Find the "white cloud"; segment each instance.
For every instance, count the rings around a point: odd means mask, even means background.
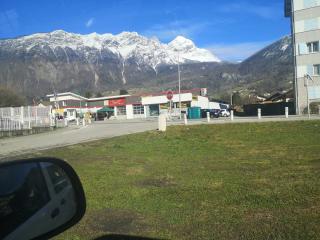
[[[181,35],[190,38],[192,38],[197,34],[201,32],[207,28],[209,24],[207,23],[192,23],[188,21],[175,21],[165,24],[158,24],[153,26],[149,29],[146,30],[141,34],[148,37],[156,37],[163,41],[169,41],[176,37],[176,36]]]
[[[230,61],[235,62],[242,61],[251,56],[265,47],[274,41],[263,41],[261,42],[250,42],[231,44],[212,44],[206,47],[206,49],[210,50],[210,51],[221,59],[226,61]]]
[[[92,26],[94,22],[95,19],[94,18],[90,18],[85,24],[86,27],[88,28]]]

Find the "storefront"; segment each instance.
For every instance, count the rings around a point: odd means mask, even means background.
[[[72,120],[86,113],[90,113],[91,115],[95,116],[100,109],[106,108],[110,109],[105,119],[115,118],[116,119],[134,119],[141,118],[156,117],[161,114],[165,114],[171,117],[176,117],[180,116],[180,101],[181,103],[181,112],[186,114],[189,107],[199,107],[202,109],[220,109],[219,103],[215,102],[210,102],[207,96],[201,96],[207,93],[202,88],[201,90],[195,89],[196,90],[182,91],[180,95],[178,92],[172,92],[172,99],[168,100],[166,92],[136,96],[126,95],[112,96],[96,98],[85,98],[79,95],[68,92],[69,93],[61,93],[54,95],[52,94],[48,96],[55,107],[56,111],[71,120]]]

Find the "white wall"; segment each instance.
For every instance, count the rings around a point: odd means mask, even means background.
[[[207,97],[198,96],[197,99],[197,101],[192,101],[191,103],[191,107],[201,107],[201,109],[208,109],[209,107],[209,101]]]
[[[320,4],[320,0],[294,0],[294,11],[296,11],[312,7],[319,6]]]
[[[304,1],[302,0],[295,0],[293,1],[294,3],[294,11],[300,10],[304,9]]]
[[[133,105],[126,105],[126,113],[127,119],[133,119],[134,118],[133,109]]]
[[[168,101],[169,101],[165,95],[161,95],[163,96],[156,96],[142,97],[142,105],[146,105],[159,104],[168,103]],[[192,93],[182,93],[181,96],[181,101],[183,102],[188,101],[192,101]],[[174,94],[173,97],[173,102],[179,102],[179,94]]]
[[[220,104],[217,102],[210,102],[209,105],[209,109],[220,109]]]
[[[320,19],[319,17],[317,18],[308,19],[304,20],[296,21],[295,24],[295,32],[298,33],[308,31],[315,30],[320,28]]]
[[[79,98],[69,95],[67,96],[57,96],[56,100],[54,97],[50,97],[50,102],[59,101],[71,100],[86,101]]]

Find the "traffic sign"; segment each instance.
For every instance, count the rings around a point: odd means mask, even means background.
[[[172,91],[168,91],[167,94],[167,98],[168,100],[172,100],[173,98],[173,92]]]

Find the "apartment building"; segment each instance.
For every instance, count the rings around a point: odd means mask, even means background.
[[[308,104],[314,101],[320,102],[320,0],[285,0],[285,16],[291,18],[292,37],[294,46],[295,79],[295,83],[296,113],[300,115],[301,114],[306,113]]]

